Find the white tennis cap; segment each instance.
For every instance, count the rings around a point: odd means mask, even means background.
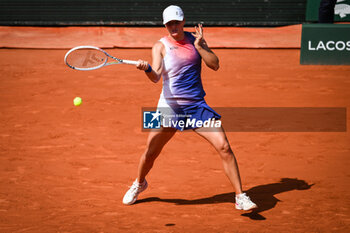
[[[163,24],[165,24],[170,21],[175,20],[179,21],[183,21],[184,17],[184,14],[181,8],[177,6],[173,5],[169,5],[163,12]]]

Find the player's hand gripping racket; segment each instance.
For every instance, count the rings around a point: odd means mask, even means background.
[[[105,51],[97,47],[91,46],[79,46],[73,48],[66,53],[64,60],[67,65],[73,69],[86,71],[90,70],[94,70],[106,66],[116,64],[124,64],[135,65],[139,62],[135,61],[125,60],[114,57],[109,54]],[[112,58],[112,61],[108,61],[108,58]]]

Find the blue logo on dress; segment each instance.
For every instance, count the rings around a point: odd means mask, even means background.
[[[146,129],[159,129],[161,126],[161,114],[158,110],[156,111],[144,111],[143,114],[143,128]]]

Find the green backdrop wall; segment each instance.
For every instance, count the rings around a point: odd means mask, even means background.
[[[305,21],[306,4],[306,0],[234,0],[230,1],[226,0],[219,0],[213,1],[203,0],[179,1],[141,0],[137,1],[115,0],[40,0],[0,0],[0,25],[111,25],[162,25],[161,20],[161,14],[163,9],[170,4],[176,4],[182,7],[185,13],[187,25],[191,25],[202,22],[206,25],[241,26],[266,26],[298,24]]]
[[[350,65],[350,24],[304,24],[302,28],[302,39],[300,57],[300,64],[312,64],[335,65]]]
[[[334,18],[335,22],[350,22],[350,0],[338,0],[335,7],[335,16]],[[306,21],[311,22],[317,22],[318,20],[318,13],[319,7],[321,0],[307,0],[307,2]]]

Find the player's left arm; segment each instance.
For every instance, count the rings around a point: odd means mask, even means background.
[[[194,45],[197,50],[201,56],[207,66],[215,71],[219,69],[219,60],[217,56],[215,54],[209,47],[204,39],[203,34],[203,29],[202,24],[198,24],[198,28],[197,25],[195,28],[196,32],[191,34],[196,38],[194,44]]]

